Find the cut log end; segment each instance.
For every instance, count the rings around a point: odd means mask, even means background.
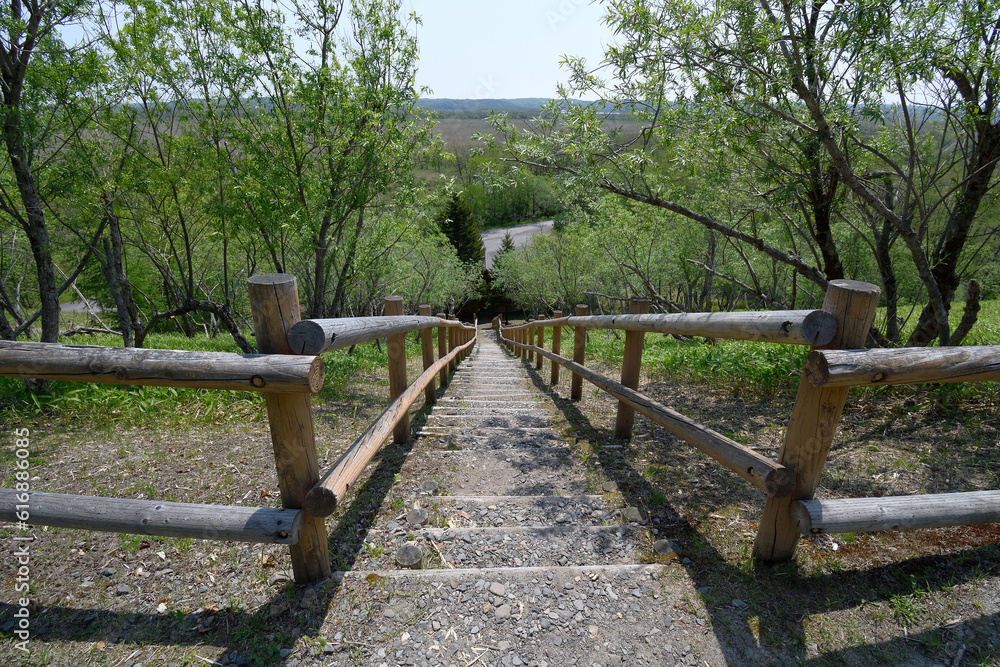
[[[813,350],[807,357],[803,371],[805,376],[812,385],[818,387],[824,386],[828,383],[830,378],[829,365],[826,356],[820,351]]]
[[[316,356],[310,366],[309,375],[309,388],[312,393],[317,393],[322,389],[325,379],[325,367],[324,363],[320,357]]]
[[[794,473],[788,468],[781,467],[770,471],[765,478],[765,486],[768,494],[777,498],[787,497],[792,493],[796,482]]]
[[[837,323],[836,318],[832,313],[821,310],[817,310],[808,314],[803,321],[802,326],[802,335],[809,345],[814,346],[823,346],[828,344],[835,338],[837,331]]]
[[[331,490],[317,485],[308,492],[303,503],[303,508],[310,514],[316,517],[326,517],[332,514],[336,510],[337,504],[337,495]]]
[[[294,324],[287,333],[288,344],[293,353],[301,355],[317,355],[324,350],[331,341],[327,341],[323,327],[314,321],[303,320]]]

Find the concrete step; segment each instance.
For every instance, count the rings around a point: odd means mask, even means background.
[[[389,569],[395,567],[395,551],[405,545],[413,545],[421,550],[426,567],[448,567],[449,563],[456,567],[541,567],[633,564],[647,552],[651,552],[651,545],[644,528],[631,525],[589,526],[576,525],[491,527],[487,528],[420,528],[400,525],[385,530],[371,529],[366,536],[366,545],[356,562],[360,568]]]
[[[421,516],[426,513],[425,525],[442,528],[464,528],[518,526],[538,528],[559,525],[588,525],[619,524],[624,522],[623,513],[619,503],[600,495],[552,496],[402,496],[392,495],[388,505],[390,511],[381,513],[374,527],[378,529],[413,528],[412,520],[421,520]],[[413,509],[424,511],[410,514]]]
[[[440,495],[583,495],[591,492],[583,471],[569,455],[569,448],[553,448],[491,449],[472,452],[442,452],[432,455],[412,455],[407,457],[396,485],[407,491],[417,492],[425,481],[437,482]]]

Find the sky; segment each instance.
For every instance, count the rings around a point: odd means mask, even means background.
[[[611,40],[611,32],[602,22],[603,8],[593,0],[507,0],[503,2],[485,2],[481,0],[404,0],[403,9],[421,16],[422,24],[417,30],[420,59],[417,82],[432,89],[431,98],[483,98],[556,97],[556,85],[567,80],[567,71],[558,65],[564,55],[582,56],[595,65],[601,60],[604,48]]]

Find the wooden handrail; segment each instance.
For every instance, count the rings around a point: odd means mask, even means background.
[[[589,328],[612,329],[739,340],[820,346],[828,344],[836,334],[836,321],[830,313],[822,310],[795,310],[791,311],[769,311],[626,315],[571,316],[506,327],[515,331],[529,326],[581,326]]]
[[[189,388],[286,393],[316,393],[322,388],[325,374],[322,360],[316,356],[298,356],[271,354],[244,354],[75,345],[12,341],[0,341],[0,375],[7,376],[124,385],[163,386]]]
[[[187,503],[33,492],[19,492],[12,489],[0,489],[0,521],[18,521],[18,506],[29,505],[27,524],[77,529],[173,537],[295,545],[299,542],[306,517],[300,510]]]
[[[818,387],[847,387],[851,386],[996,381],[1000,380],[1000,346],[970,346],[960,347],[911,348],[858,350],[814,350],[807,357],[804,371],[811,384]]]
[[[935,528],[961,525],[974,525],[1000,522],[1000,491],[978,491],[974,492],[887,497],[807,500],[793,502],[790,509],[793,525],[801,534],[863,532],[887,530]]]
[[[471,326],[459,321],[411,315],[412,316],[386,316],[303,320],[296,323],[288,332],[288,344],[294,353],[304,355],[313,355],[385,337],[389,335],[402,334],[429,327],[438,326],[460,329],[471,329]]]
[[[794,475],[785,467],[753,451],[667,407],[656,402],[642,394],[570,360],[534,346],[529,346],[506,339],[510,343],[521,348],[533,348],[533,351],[561,364],[644,415],[772,496],[781,497],[790,494],[795,482]]]
[[[388,408],[377,418],[312,488],[306,496],[303,507],[313,516],[324,517],[333,513],[350,488],[356,481],[391,432],[439,371],[474,345],[477,340],[474,336],[470,341],[456,348],[429,367],[390,404]]]

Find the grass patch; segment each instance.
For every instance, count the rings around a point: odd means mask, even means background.
[[[100,428],[110,428],[118,425],[174,427],[213,424],[219,425],[264,421],[265,415],[263,394],[258,393],[164,387],[109,385],[51,380],[47,395],[27,391],[24,381],[18,378],[0,377],[0,426],[49,421]],[[384,343],[379,347],[372,343],[357,345],[352,351],[340,350],[322,355],[326,370],[325,384],[318,399],[343,398],[345,389],[360,377],[382,373],[387,366],[387,356]],[[229,336],[189,338],[181,334],[153,334],[146,339],[145,348],[239,353],[239,349]],[[75,336],[73,344],[112,346],[120,345],[122,339],[109,335]],[[406,338],[407,359],[420,356],[420,346],[414,333]]]

